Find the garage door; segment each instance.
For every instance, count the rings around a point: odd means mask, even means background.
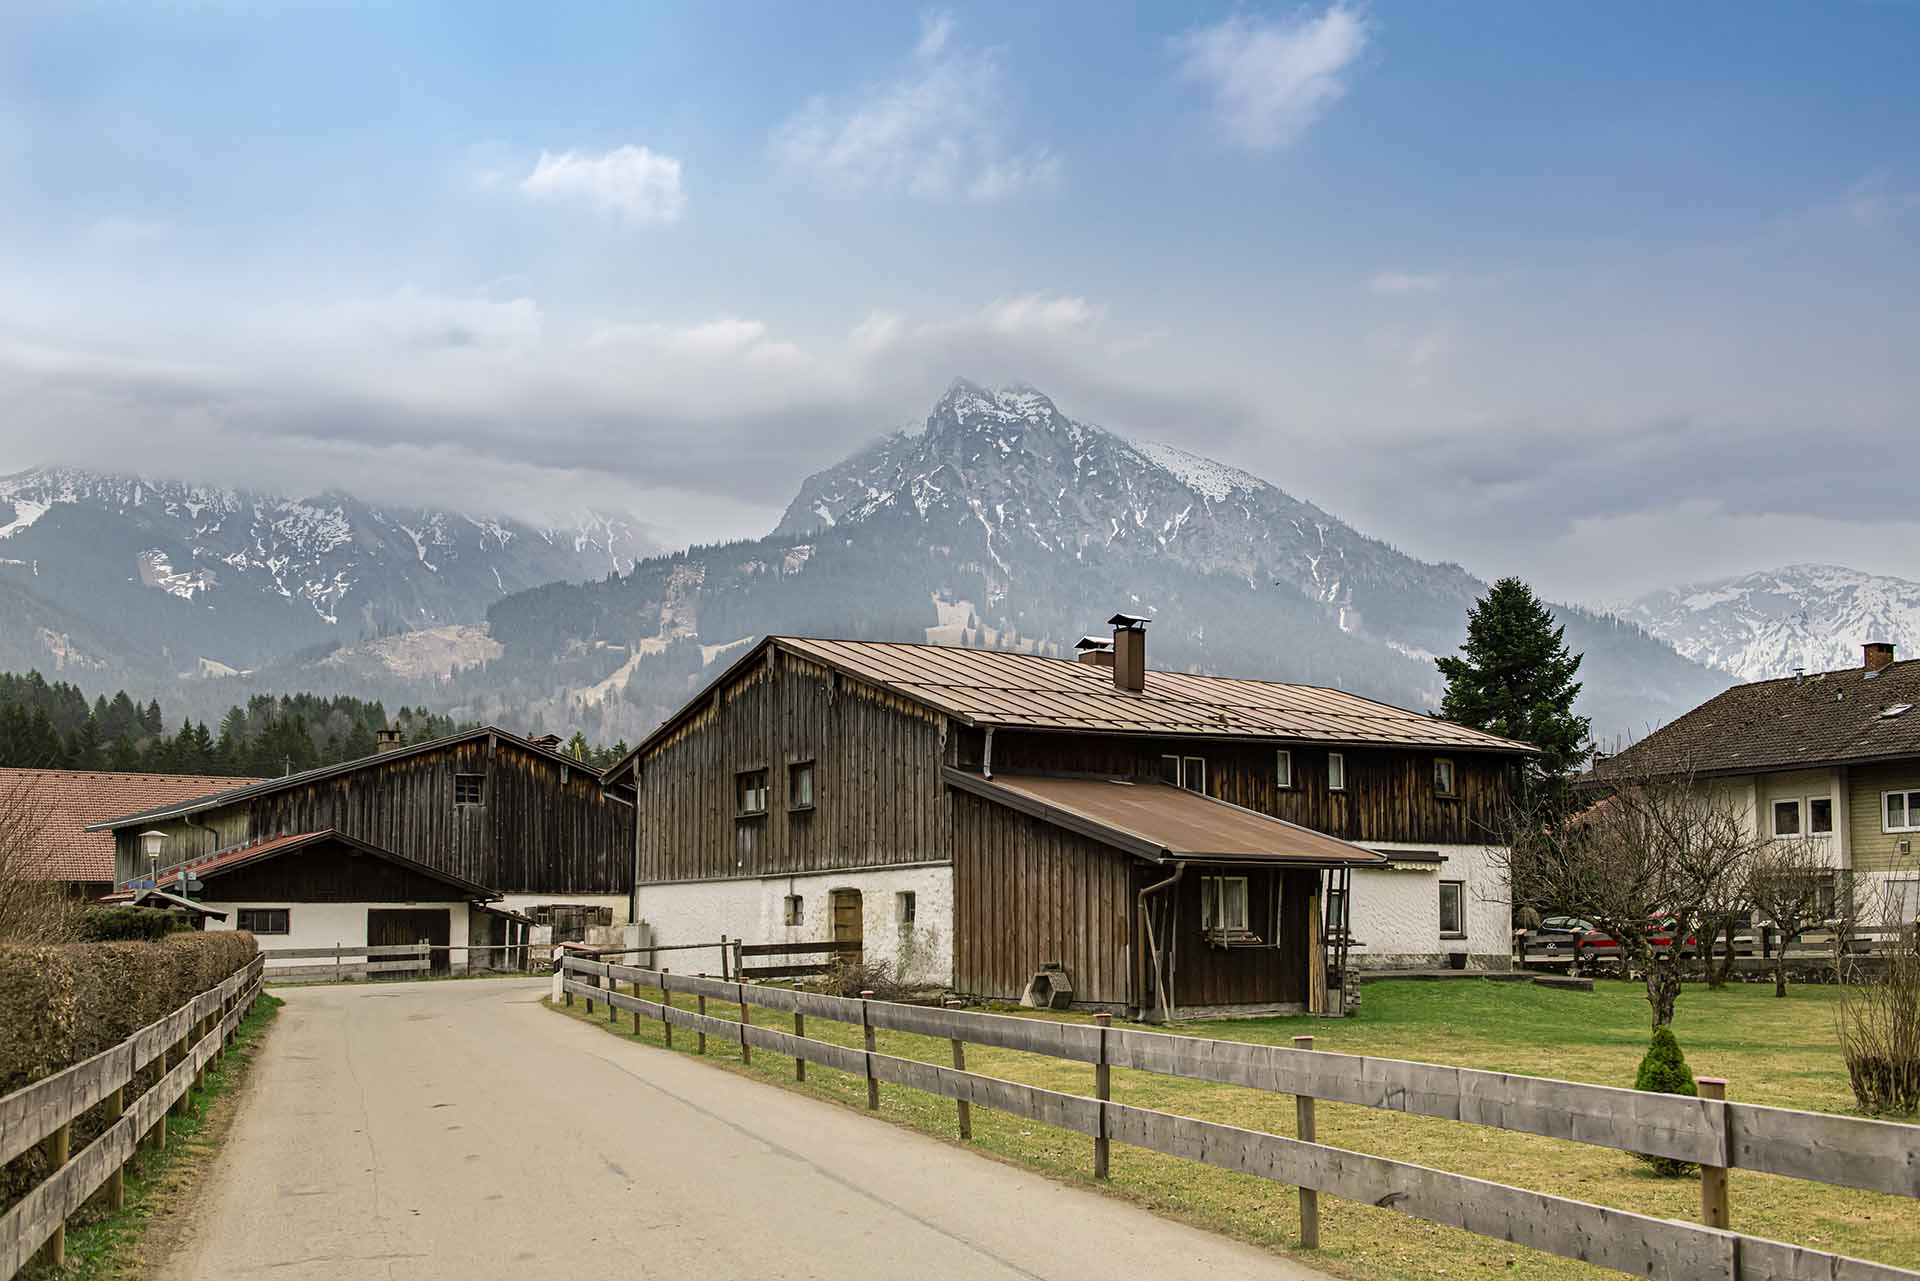
[[[432,972],[446,973],[450,965],[450,952],[445,950],[450,941],[450,909],[369,909],[367,936],[371,947],[415,944],[424,941],[441,949],[431,953]]]

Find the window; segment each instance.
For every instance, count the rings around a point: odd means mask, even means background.
[[[1330,753],[1328,759],[1328,786],[1330,791],[1345,791],[1344,762],[1344,755],[1340,753]]]
[[[1776,837],[1795,837],[1803,834],[1801,803],[1797,798],[1790,800],[1775,800],[1772,804],[1772,834]]]
[[[1291,753],[1287,750],[1278,750],[1276,754],[1276,787],[1283,790],[1292,789],[1293,783]]]
[[[287,935],[290,931],[290,910],[283,908],[241,908],[237,914],[237,929],[258,934]]]
[[[784,900],[784,924],[788,927],[797,927],[803,925],[803,897],[797,894],[788,894]]]
[[[1340,890],[1328,890],[1326,897],[1326,907],[1327,929],[1329,933],[1345,932],[1348,928],[1346,897]]]
[[[475,773],[456,773],[454,777],[454,800],[456,805],[478,805],[482,803],[484,790],[484,775]]]
[[[789,808],[796,810],[805,810],[814,808],[814,761],[808,761],[789,765]]]
[[[1439,926],[1441,937],[1465,938],[1464,901],[1464,883],[1459,881],[1440,881],[1439,886]]]
[[[1206,764],[1203,758],[1192,756],[1184,757],[1181,784],[1187,790],[1200,793],[1206,793]]]
[[[1883,793],[1883,831],[1896,832],[1920,830],[1920,790],[1908,790]]]
[[[1818,836],[1832,834],[1834,830],[1833,823],[1833,803],[1831,797],[1815,797],[1809,799],[1807,804],[1808,834]]]
[[[1452,796],[1456,794],[1455,763],[1449,758],[1435,758],[1434,767],[1434,787],[1436,795],[1445,796]]]
[[[916,893],[912,891],[896,892],[896,921],[899,929],[902,933],[911,932],[916,918],[917,904]]]
[[[1210,877],[1202,877],[1201,886],[1202,929],[1210,936],[1221,937],[1246,936],[1249,932],[1248,905],[1248,879],[1244,877]]]
[[[761,769],[739,773],[736,778],[737,815],[744,816],[765,814],[767,807],[767,770]]]
[[[1177,787],[1181,786],[1181,758],[1176,755],[1162,755],[1160,759],[1160,777],[1161,781],[1171,786]]]

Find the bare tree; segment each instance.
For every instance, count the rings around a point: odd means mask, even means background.
[[[1625,963],[1645,976],[1653,1028],[1671,1023],[1681,984],[1680,952],[1703,926],[1713,906],[1727,901],[1761,843],[1730,798],[1713,793],[1688,770],[1659,776],[1610,780],[1607,794],[1567,817],[1516,810],[1507,825],[1504,866],[1516,908],[1584,917],[1619,943]],[[1671,932],[1670,946],[1658,949],[1652,939]]]
[[[1809,928],[1826,920],[1831,905],[1835,872],[1822,851],[1806,840],[1775,840],[1756,851],[1749,862],[1744,879],[1744,894],[1762,923],[1779,932],[1779,946],[1773,960],[1776,997],[1787,995],[1787,949]]]
[[[72,917],[77,907],[61,882],[47,879],[41,849],[41,837],[47,822],[45,807],[27,783],[0,784],[0,943],[46,943],[67,941],[71,936]]]

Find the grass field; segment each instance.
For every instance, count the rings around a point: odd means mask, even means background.
[[[1434,1062],[1629,1086],[1649,1035],[1643,988],[1602,981],[1591,994],[1481,981],[1387,981],[1366,986],[1361,1014],[1349,1020],[1282,1018],[1174,1026],[1185,1034],[1276,1044],[1311,1033],[1318,1049]],[[1662,1217],[1697,1219],[1698,1179],[1659,1179],[1627,1153],[1460,1123],[1322,1102],[1317,1110],[1320,1142]],[[1813,1110],[1851,1111],[1852,1099],[1834,1041],[1833,990],[1805,986],[1778,1000],[1767,985],[1737,984],[1718,992],[1688,986],[1674,1027],[1695,1074],[1726,1077],[1730,1099]],[[1495,1275],[1527,1279],[1599,1278],[1618,1274],[1322,1195],[1322,1247],[1312,1260],[1327,1271],[1371,1281],[1418,1281]],[[1909,1200],[1735,1170],[1730,1178],[1734,1228],[1745,1232],[1920,1270],[1920,1206]],[[1109,1190],[1149,1208],[1283,1252],[1296,1248],[1298,1226],[1294,1192],[1277,1184],[1115,1144]],[[1289,1136],[1294,1131],[1292,1097],[1129,1071],[1114,1071],[1115,1100]],[[975,1148],[1063,1179],[1091,1184],[1090,1139],[977,1107],[972,1111]],[[855,1107],[865,1107],[864,1081],[812,1063],[804,1087],[793,1084],[792,1060],[761,1050],[743,1067],[739,1048],[710,1041],[708,1056],[718,1064]],[[1062,1091],[1091,1094],[1092,1067],[986,1047],[968,1046],[969,1070]],[[954,1103],[899,1087],[883,1088],[881,1118],[945,1138],[954,1136]],[[946,1041],[882,1031],[878,1048],[887,1053],[946,1064]],[[662,1025],[644,1018],[636,1035],[629,1015],[609,1025],[599,1004],[594,1018],[614,1034],[659,1045]],[[860,1029],[809,1018],[808,1035],[853,1046]],[[754,1021],[789,1029],[786,1016],[755,1009]],[[692,1053],[694,1034],[676,1028],[674,1051]],[[710,1015],[737,1019],[738,1007],[709,1000]],[[561,1012],[585,1019],[583,1002]]]

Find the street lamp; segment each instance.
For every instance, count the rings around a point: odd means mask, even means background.
[[[141,833],[139,838],[143,855],[149,864],[150,888],[158,888],[158,864],[167,839],[167,833],[159,830],[151,830]]]

